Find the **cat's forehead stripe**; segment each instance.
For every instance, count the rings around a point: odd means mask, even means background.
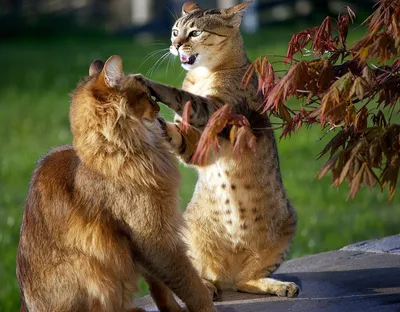
[[[200,18],[207,15],[212,15],[221,14],[221,11],[217,9],[209,9],[205,10],[198,10],[191,13],[187,15],[180,18],[176,26],[179,27],[186,25],[189,21],[193,20],[189,27],[193,27],[194,25],[194,19]]]

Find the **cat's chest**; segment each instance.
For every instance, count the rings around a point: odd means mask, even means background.
[[[183,84],[185,85],[182,87],[187,91],[200,96],[205,96],[209,95],[210,86],[209,82],[205,81],[195,81],[197,82]]]
[[[206,71],[197,70],[196,72],[192,73],[188,73],[183,83],[183,89],[197,95],[203,96],[212,95],[216,90],[215,85],[216,87],[214,76]]]
[[[208,202],[206,205],[210,208],[211,221],[221,226],[229,236],[230,240],[236,244],[247,240],[247,237],[252,237],[255,232],[265,231],[265,216],[266,212],[258,201],[262,191],[254,187],[254,178],[246,175],[237,175],[229,167],[221,166],[218,162],[201,170],[201,179],[207,184],[208,194],[205,198]]]

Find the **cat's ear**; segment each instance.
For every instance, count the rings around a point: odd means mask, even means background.
[[[89,76],[93,76],[99,74],[102,70],[104,66],[104,62],[100,60],[94,60],[90,66],[89,71]]]
[[[233,27],[239,27],[242,21],[243,16],[247,8],[254,1],[246,1],[235,6],[224,10],[224,14],[227,16],[229,25]]]
[[[187,1],[189,2],[185,2],[182,7],[182,16],[184,16],[193,12],[201,9],[196,3],[192,1]]]
[[[115,87],[118,83],[123,77],[124,76],[123,69],[123,63],[121,57],[117,55],[112,55],[106,62],[103,68],[103,72],[104,80],[107,86],[111,88]]]

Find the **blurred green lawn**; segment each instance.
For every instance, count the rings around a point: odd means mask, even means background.
[[[15,259],[22,213],[31,174],[39,157],[55,146],[71,143],[68,116],[70,93],[80,79],[86,75],[91,61],[95,59],[105,59],[114,53],[123,57],[126,72],[140,72],[161,82],[179,86],[184,76],[177,60],[167,60],[150,74],[149,70],[161,54],[155,55],[142,65],[143,61],[152,51],[168,47],[167,41],[151,40],[147,43],[139,43],[129,39],[96,37],[88,38],[62,38],[49,39],[17,39],[0,43],[1,74],[0,79],[0,192],[0,311],[17,311],[19,303],[15,273]],[[357,241],[399,233],[398,210],[400,199],[397,193],[392,203],[388,204],[386,192],[382,194],[377,190],[362,189],[353,200],[346,201],[348,189],[345,185],[337,189],[331,187],[330,175],[318,181],[315,177],[324,160],[316,161],[316,156],[329,138],[318,141],[322,134],[322,130],[317,127],[302,130],[288,139],[278,142],[283,178],[289,196],[298,213],[299,221],[297,234],[291,250],[291,258],[338,248]],[[245,43],[251,59],[266,53],[284,55],[291,35],[302,26],[272,27],[258,34],[245,37]],[[197,174],[192,169],[182,168],[181,205],[183,209],[191,197]],[[163,109],[164,117],[171,118],[172,112]],[[360,32],[350,34],[354,39]]]

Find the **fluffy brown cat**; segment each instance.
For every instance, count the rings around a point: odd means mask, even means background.
[[[170,52],[180,57],[183,66],[188,72],[183,83],[183,89],[178,89],[155,82],[139,75],[135,78],[146,87],[157,100],[166,104],[178,114],[176,119],[178,124],[186,102],[191,101],[190,123],[193,127],[187,133],[170,124],[166,127],[173,149],[183,161],[190,164],[201,133],[213,112],[224,104],[230,104],[233,112],[246,114],[257,138],[257,146],[255,154],[248,149],[238,156],[234,154],[228,137],[223,134],[220,138],[220,149],[209,155],[207,163],[195,166],[199,176],[193,196],[184,214],[188,229],[184,236],[189,246],[189,257],[212,293],[216,294],[218,288],[232,288],[242,292],[275,294],[281,296],[296,297],[300,291],[296,284],[277,280],[270,277],[282,262],[295,234],[297,221],[296,214],[286,195],[281,177],[277,147],[268,117],[261,113],[263,105],[262,96],[257,93],[257,76],[253,76],[247,87],[243,87],[242,80],[251,63],[246,55],[239,29],[243,13],[250,2],[245,2],[227,9],[202,9],[192,1],[183,4],[182,15],[173,26]]]
[[[207,290],[185,253],[185,248],[179,236],[182,225],[182,218],[178,211],[178,189],[180,176],[175,162],[160,131],[160,124],[157,119],[159,107],[131,75],[123,75],[121,57],[113,56],[104,64],[100,61],[93,62],[89,70],[90,76],[79,85],[73,94],[70,115],[71,128],[73,136],[73,146],[64,146],[54,149],[41,159],[32,177],[23,217],[17,259],[17,274],[21,298],[21,311],[35,312],[40,311],[84,311],[103,312],[142,311],[132,307],[132,297],[137,288],[137,278],[142,274],[149,284],[151,293],[160,311],[181,311],[172,294],[171,289],[185,303],[190,311],[215,311]]]

